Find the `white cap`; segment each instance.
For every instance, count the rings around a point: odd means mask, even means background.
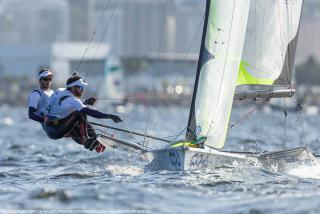
[[[87,83],[81,79],[78,80],[67,85],[68,88],[76,86],[84,87],[88,85],[88,83]]]
[[[50,76],[54,76],[52,72],[49,70],[45,70],[45,71],[39,74],[38,77],[39,80],[44,77]]]

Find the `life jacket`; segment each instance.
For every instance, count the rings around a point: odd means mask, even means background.
[[[55,92],[52,96],[48,101],[44,114],[45,114],[46,120],[57,120],[65,118],[70,114],[70,112],[66,112],[61,106],[62,102],[68,98],[71,97],[70,92],[66,91],[68,90],[62,90],[64,91],[59,91]]]
[[[39,93],[39,94],[41,98],[37,105],[37,109],[36,114],[43,117],[46,106],[49,99],[52,95],[55,92],[52,90],[45,91],[48,93],[44,93],[44,90],[40,89],[35,89],[31,92],[33,93],[35,92]]]

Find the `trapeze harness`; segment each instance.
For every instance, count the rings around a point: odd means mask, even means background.
[[[46,110],[46,114],[44,118],[45,124],[45,129],[47,134],[49,138],[54,139],[60,139],[64,137],[72,137],[76,142],[80,144],[84,144],[84,138],[86,138],[88,134],[87,131],[87,127],[86,116],[82,114],[77,111],[72,112],[71,114],[61,119],[59,116],[63,116],[63,114],[58,114],[58,111],[60,111],[62,102],[72,96],[68,95],[61,96],[57,95],[53,102],[49,103]],[[53,113],[52,115],[56,115],[59,117],[51,116],[49,115]],[[59,100],[54,103],[57,99]],[[92,135],[91,132],[90,130],[90,135]]]
[[[77,143],[83,145],[87,149],[91,151],[95,149],[99,153],[104,151],[105,147],[97,140],[97,136],[91,124],[87,122],[86,115],[76,110],[71,112],[71,113],[61,108],[62,102],[68,98],[72,98],[72,96],[65,91],[62,91],[55,94],[48,102],[47,109],[46,107],[44,120],[45,126],[45,130],[49,138],[54,139],[59,139],[65,137],[70,137]]]
[[[35,113],[39,116],[44,117],[44,112],[48,101],[52,94],[48,95],[49,94],[44,93],[44,91],[39,89],[36,89],[32,91],[31,94],[35,92],[39,93],[39,94],[41,98],[40,102],[38,102],[37,106],[36,111]]]

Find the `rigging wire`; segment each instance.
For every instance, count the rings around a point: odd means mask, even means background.
[[[186,129],[187,128],[185,128],[176,135],[166,136],[161,137],[157,137],[145,134],[143,136],[141,133],[137,133],[129,130],[124,129],[120,129],[105,125],[87,121],[89,123],[92,125],[103,127],[109,130],[114,130],[120,132],[130,133],[131,135],[143,137],[144,140],[144,142],[147,138],[150,143],[152,139],[153,140],[159,141],[159,140],[167,142],[169,144],[171,143],[179,137]],[[114,134],[109,134],[111,133],[103,130],[104,129],[98,128],[93,128],[94,130],[99,131],[102,133],[107,134],[111,137],[114,137]],[[172,140],[165,140],[165,138],[171,138],[174,137]],[[148,148],[148,146],[145,146],[143,142],[142,145],[143,146],[146,148]]]
[[[111,1],[112,0],[108,0],[104,7],[102,12],[97,23],[93,33],[86,48],[78,65],[74,73],[75,74],[77,74],[79,70],[79,69],[82,64],[87,53],[92,42],[95,37],[97,31],[100,25],[107,10]],[[92,60],[90,66],[91,68],[91,65],[96,55],[96,53]],[[84,79],[86,79],[89,72],[88,71]],[[105,31],[103,35],[102,37],[104,37]],[[99,45],[101,44],[102,40],[101,40]]]
[[[298,102],[298,107],[297,108],[299,112],[297,117],[294,123],[296,124],[298,121],[298,119],[299,121],[302,115],[302,110],[303,108],[301,104],[299,103]]]
[[[75,70],[73,74],[77,74],[84,60],[84,58],[86,55],[92,42],[95,37],[97,31],[102,21],[104,15],[108,7],[111,0],[108,0],[103,9],[103,11],[99,18],[99,19],[95,27],[94,32],[93,32],[91,37],[88,43],[82,56],[80,61]],[[102,163],[101,156],[99,157],[101,161],[99,162]],[[105,169],[103,168],[105,167],[101,166],[102,169]]]
[[[110,137],[114,137],[115,135],[108,132],[102,129],[98,128],[94,128],[95,131],[97,131],[97,134],[102,134]],[[141,153],[138,152],[134,150],[136,149],[130,149],[127,147],[125,147],[125,150],[139,154]],[[143,146],[143,144],[142,143],[138,141],[139,142],[134,142],[137,144],[145,148],[146,149],[148,149],[148,147]],[[118,147],[113,145],[108,145],[113,148],[118,148]],[[87,122],[91,123],[88,121],[87,121]],[[120,147],[122,146],[118,146]]]
[[[288,115],[286,106],[285,97],[284,99],[284,112],[283,110],[284,116],[283,126],[284,134],[283,145],[283,149],[286,149],[287,137],[287,115]]]
[[[261,77],[261,67],[262,62],[261,58],[263,50],[262,49],[262,45],[256,44],[259,47],[257,51],[256,53],[255,51],[256,57],[256,66],[258,75],[258,79],[262,78]],[[258,147],[259,141],[258,137],[259,133],[258,129],[260,122],[260,120],[258,112],[256,110],[255,131],[256,135],[255,148],[255,153],[258,154]],[[265,22],[266,12],[267,4],[269,4],[265,1],[264,3],[262,19],[263,22],[264,24]],[[258,42],[258,39],[263,42],[263,38],[265,27],[267,27],[263,24],[262,28],[261,29],[261,38],[260,38],[256,38],[256,43]],[[257,9],[255,9],[255,29],[258,29],[259,26],[257,26],[257,16],[261,14],[257,14]],[[258,99],[256,99],[256,109],[259,106]],[[256,32],[256,36],[257,37],[257,33]]]
[[[188,57],[188,56],[190,53],[191,49],[198,34],[201,30],[201,26],[203,25],[205,18],[205,13],[202,17],[202,18],[196,30],[196,32],[195,32],[190,44],[188,47],[183,61],[186,61]],[[178,82],[177,81],[179,71],[177,71],[175,76],[174,85]]]
[[[106,11],[109,6],[110,2],[110,0],[109,0],[105,6],[97,24],[89,42],[79,63],[75,71],[75,73],[77,73],[84,60],[84,58],[88,51],[90,44],[93,40],[96,34],[98,28]],[[107,25],[102,35],[95,53],[91,60],[88,71],[87,72],[84,79],[87,79],[88,74],[90,73],[93,62],[101,45],[108,28],[115,11],[118,5],[119,0],[117,0],[112,12],[110,19],[108,20]],[[100,129],[94,129],[101,132],[107,135],[111,136],[114,135]],[[179,100],[177,99],[161,99],[162,101],[177,100]],[[160,40],[159,51],[160,53],[161,43],[162,43]],[[178,99],[180,100],[189,100],[191,99]],[[180,134],[181,136],[181,132],[176,136],[177,138]],[[146,125],[145,134],[147,131],[147,127]],[[192,41],[192,42],[192,44],[195,37],[195,35]],[[116,100],[114,99],[108,99],[111,100]],[[168,138],[171,137],[173,136],[168,136]],[[187,52],[186,56],[188,54]],[[145,146],[146,148],[148,147],[146,146]],[[190,49],[189,47],[189,49],[188,52]],[[155,100],[157,99],[152,99]],[[146,140],[145,138],[144,141]]]
[[[263,41],[264,38],[263,37],[265,27],[263,23],[263,25],[261,29],[261,37],[262,38],[257,38],[259,26],[257,24],[257,16],[261,14],[257,14],[257,3],[255,0],[255,14],[254,18],[255,22],[255,47],[256,45],[255,52],[255,67],[257,72],[258,78],[259,80],[261,77],[261,67],[262,62],[261,58],[262,54],[262,45],[257,44],[259,39],[259,41]],[[259,141],[258,137],[259,133],[258,129],[260,121],[258,111],[256,111],[255,118],[255,134],[256,138],[255,145],[255,153],[258,154],[258,147]],[[263,9],[262,20],[264,24],[266,14],[267,2],[264,2]],[[259,103],[258,104],[259,99],[255,99],[255,104],[257,109],[258,109]]]
[[[104,39],[108,29],[109,29],[109,26],[117,7],[119,2],[119,0],[117,0],[114,7],[112,9],[111,16],[107,19],[107,23],[104,30],[98,43],[98,47],[96,49],[95,53],[90,62],[90,63],[89,67],[87,71],[84,79],[86,80],[89,73],[90,73],[93,62],[96,57],[97,54]],[[110,0],[109,0],[104,9],[104,11],[102,15],[100,21],[104,15],[106,10],[109,6]]]
[[[244,115],[244,116],[234,123],[230,125],[229,126],[229,130],[230,130],[236,126],[236,125],[240,124],[243,120],[248,118],[251,114],[257,111],[257,108],[256,107],[254,108],[250,111]]]
[[[158,34],[159,38],[158,39],[157,58],[159,58],[160,53],[162,44],[163,43],[163,39],[165,36],[165,27],[166,23],[164,18],[161,23],[161,27],[164,29],[161,31],[163,35]],[[150,107],[151,106],[147,105],[147,111],[146,118],[145,131],[144,129],[145,134],[146,134],[150,125]],[[154,93],[155,92],[154,87],[155,89],[155,78],[152,74],[151,81],[151,85],[152,93]],[[166,15],[165,16],[167,15],[169,9],[168,4],[168,0],[166,0],[164,6],[164,10]],[[151,141],[146,141],[146,145],[148,145],[150,142]],[[157,124],[153,124],[154,126]],[[145,138],[144,140],[146,140]]]
[[[254,52],[255,56],[255,67],[258,74],[258,80],[260,75],[260,70],[258,66],[258,53],[257,47],[262,48],[258,45],[258,41],[257,37],[258,33],[257,18],[257,3],[258,2],[254,1],[254,22],[255,30],[254,34],[255,40],[255,48]],[[257,111],[255,114],[255,127],[253,135],[255,136],[255,152],[257,155],[258,151],[258,136],[259,134],[257,130],[258,122],[257,115]],[[255,103],[255,107],[257,110],[258,105],[256,101]]]
[[[199,25],[198,26],[190,44],[188,47],[187,51],[184,58],[184,60],[185,62],[189,54],[194,43],[196,37],[203,23],[205,17],[204,14]],[[164,102],[177,101],[190,101],[191,103],[191,99],[129,99],[132,100],[146,100],[155,102],[156,101]],[[157,53],[159,57],[162,43],[162,38],[161,36],[159,40],[158,52]],[[179,71],[176,71],[175,74],[174,84],[172,85],[176,85],[178,75]],[[167,11],[171,9],[168,6],[169,2],[170,1],[166,0],[166,5],[165,10]],[[147,123],[145,130],[145,134],[147,131],[149,122],[149,118],[148,116]],[[177,139],[182,133],[180,133],[173,139]],[[148,110],[148,114],[146,115],[149,115],[149,107]],[[153,84],[151,85],[154,85],[154,80],[153,78]]]
[[[169,136],[171,137],[175,137],[170,141],[173,142],[179,138],[179,136],[181,136],[187,129],[187,127],[185,127],[182,131],[178,132],[180,133],[174,136]],[[169,138],[169,137],[168,136],[168,138]]]
[[[103,40],[106,34],[109,27],[109,25],[113,17],[115,11],[118,5],[119,1],[120,0],[116,0],[115,6],[112,9],[111,15],[108,21],[107,20],[107,24],[103,33],[98,44],[98,46],[94,55],[91,60],[90,64],[84,79],[86,79],[91,70],[92,65],[95,58],[99,50]]]
[[[255,128],[254,130],[256,139],[255,137],[255,153],[258,154],[258,147],[259,141],[258,137],[259,133],[258,129],[259,119],[258,111],[256,111],[255,114]],[[257,109],[259,104],[256,100],[255,104],[256,102],[256,107]]]
[[[161,48],[163,41],[163,37],[164,39],[165,35],[160,36],[162,35],[160,35],[159,37],[158,48],[157,54],[158,58],[161,50]],[[166,0],[165,7],[164,6],[165,13],[167,16],[168,8],[168,0]],[[165,20],[163,20],[161,24],[164,29],[166,27],[164,27],[165,25]],[[162,30],[163,34],[164,34],[165,30],[166,29]]]
[[[157,102],[167,102],[180,101],[191,102],[191,98],[128,98],[125,100],[130,101],[140,101]],[[97,100],[106,102],[121,101],[124,99],[110,98],[96,98]]]
[[[305,143],[303,144],[307,145],[308,143],[306,134],[304,125],[303,112],[303,108],[302,104],[299,103],[298,105],[298,109],[299,113],[298,112],[297,118],[294,123],[297,124],[298,121],[302,122],[301,123],[302,129],[302,133]]]
[[[256,138],[260,140],[260,141],[264,140],[264,137],[266,136],[262,135],[256,135],[258,133],[254,130],[248,130],[244,128],[242,128],[238,126],[235,126],[231,129],[237,129],[243,131],[252,135],[255,135],[255,138],[254,140],[256,140]]]
[[[95,36],[99,26],[106,11],[108,7],[111,0],[108,0],[108,1],[105,6],[101,15],[96,26],[92,35],[86,48],[78,65],[75,71],[75,73],[77,73],[79,69],[83,62],[84,58],[88,51],[89,47]]]

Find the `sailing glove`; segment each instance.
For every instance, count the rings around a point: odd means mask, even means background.
[[[107,119],[111,119],[116,123],[122,122],[122,120],[119,116],[110,114],[109,113]]]
[[[90,106],[94,105],[95,101],[96,103],[96,98],[88,98],[90,99],[86,99],[84,103],[86,105],[92,105]]]

